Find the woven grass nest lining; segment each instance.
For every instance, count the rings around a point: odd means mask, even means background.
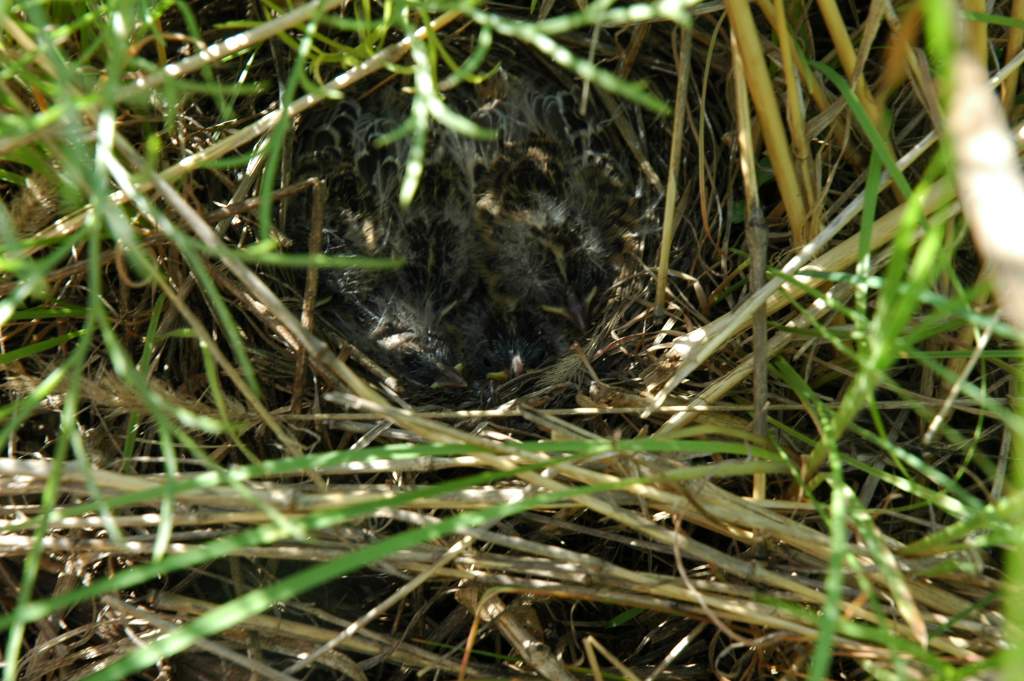
[[[294,176],[323,179],[327,198],[321,236],[325,253],[390,258],[404,263],[396,270],[325,270],[321,275],[320,317],[388,376],[383,387],[415,407],[486,407],[542,389],[545,403],[558,399],[549,388],[580,390],[595,374],[612,369],[611,380],[627,379],[622,362],[599,362],[621,317],[622,285],[638,298],[636,278],[644,273],[642,243],[656,234],[660,192],[639,172],[602,105],[592,99],[585,114],[580,114],[579,88],[544,81],[533,74],[510,75],[503,69],[479,87],[465,85],[445,94],[447,105],[497,135],[497,140],[475,140],[434,125],[417,194],[410,207],[399,207],[398,190],[404,175],[408,142],[379,147],[375,142],[397,128],[408,113],[409,98],[394,80],[307,113],[295,136]],[[302,200],[290,206],[290,233],[298,245],[309,241],[311,206]]]

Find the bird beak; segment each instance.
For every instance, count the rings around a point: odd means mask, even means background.
[[[488,380],[499,382],[504,382],[520,376],[525,372],[526,368],[524,360],[521,354],[517,352],[512,354],[510,358],[508,367],[500,371],[490,372],[485,375]]]
[[[588,305],[589,301],[580,301],[574,292],[570,291],[568,298],[568,303],[567,307],[570,318],[580,332],[585,332],[587,328]]]
[[[432,389],[465,389],[468,385],[460,373],[461,365],[457,365],[454,369],[440,362],[436,362],[436,367],[439,373],[437,380],[431,386]]]
[[[567,320],[580,331],[584,332],[587,328],[584,317],[584,311],[574,294],[570,293],[570,298],[568,306],[562,306],[540,305],[542,311],[559,316]]]

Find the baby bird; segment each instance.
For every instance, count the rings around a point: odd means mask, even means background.
[[[397,197],[408,145],[404,141],[380,148],[374,141],[399,126],[408,113],[408,98],[396,89],[377,92],[362,102],[346,99],[302,122],[296,136],[296,177],[319,175],[327,184],[328,203],[323,231],[326,253],[398,258],[406,263],[398,271],[324,270],[321,282],[332,298],[327,312],[350,341],[396,377],[407,400],[416,405],[471,406],[488,401],[496,383],[523,375],[557,359],[587,332],[594,308],[614,279],[614,259],[634,209],[623,168],[613,163],[603,144],[602,129],[575,116],[575,97],[569,92],[552,92],[525,80],[511,81],[493,98],[467,86],[448,94],[448,105],[499,134],[496,142],[475,141],[435,125],[417,197],[407,209],[399,208]]]

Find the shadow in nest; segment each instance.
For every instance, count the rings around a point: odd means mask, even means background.
[[[418,192],[410,207],[401,208],[398,199],[409,142],[380,146],[379,139],[396,129],[407,116],[411,98],[393,82],[360,99],[354,96],[325,105],[302,120],[295,135],[293,177],[317,177],[326,184],[323,252],[397,259],[405,264],[397,270],[334,269],[321,271],[319,319],[361,352],[355,354],[389,375],[385,383],[414,407],[487,407],[548,385],[580,383],[594,354],[595,340],[616,285],[637,269],[637,235],[658,231],[654,208],[659,199],[631,169],[630,157],[614,141],[612,120],[591,101],[588,115],[579,114],[579,93],[501,71],[481,86],[462,86],[446,94],[447,105],[498,135],[495,141],[472,140],[434,124]],[[289,231],[300,249],[308,242],[310,206],[303,200],[290,208]]]

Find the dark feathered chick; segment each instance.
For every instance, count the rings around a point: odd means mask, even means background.
[[[316,174],[327,180],[328,200],[324,242],[326,251],[403,259],[405,266],[396,272],[324,271],[325,289],[336,297],[329,307],[349,339],[399,379],[412,402],[460,404],[477,401],[483,384],[518,377],[559,357],[586,331],[592,302],[610,285],[614,274],[611,262],[630,212],[630,198],[603,151],[593,146],[601,130],[576,116],[571,93],[539,91],[528,81],[513,81],[482,99],[466,87],[449,94],[449,105],[499,132],[497,143],[469,140],[444,129],[433,132],[418,195],[407,209],[399,209],[397,197],[406,151],[405,142],[378,149],[372,140],[400,125],[409,106],[397,90],[376,93],[361,104],[346,100],[304,123],[298,133],[299,174]]]

